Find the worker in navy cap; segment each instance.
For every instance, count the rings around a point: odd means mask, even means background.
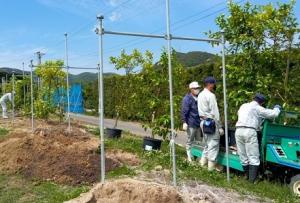
[[[187,140],[186,144],[187,158],[189,162],[192,162],[191,149],[191,145],[193,141],[200,141],[201,137],[200,123],[200,119],[197,106],[197,98],[200,91],[200,85],[195,81],[189,84],[189,88],[190,92],[184,97],[182,102],[181,117],[183,124],[183,130],[187,132]]]
[[[253,101],[243,104],[240,108],[238,112],[238,120],[236,124],[236,129],[235,136],[237,145],[237,149],[240,160],[247,178],[250,182],[254,183],[257,177],[260,161],[259,144],[257,136],[257,132],[260,128],[262,123],[265,118],[271,119],[277,117],[280,113],[281,106],[275,105],[273,109],[267,109],[262,106],[266,100],[265,96],[259,93],[257,93],[254,97]]]
[[[219,168],[216,166],[216,162],[219,151],[220,135],[222,135],[225,133],[221,127],[219,110],[216,97],[214,93],[216,88],[216,82],[215,78],[210,76],[210,77],[205,78],[204,82],[205,86],[204,90],[198,95],[198,110],[201,121],[200,126],[202,130],[203,136],[204,148],[200,162],[200,166],[208,166],[208,171],[214,170]]]

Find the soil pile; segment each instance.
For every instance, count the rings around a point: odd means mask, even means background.
[[[98,153],[99,140],[86,132],[81,128],[77,127],[73,127],[71,132],[66,132],[66,126],[57,126],[51,125],[36,129],[34,133],[16,131],[11,133],[6,139],[0,141],[0,171],[11,173],[15,173],[20,172],[28,177],[37,177],[46,180],[52,180],[58,183],[71,184],[94,183],[99,180],[100,172],[100,157]],[[112,152],[107,152],[106,161],[106,171],[112,170],[120,166],[124,163],[131,165],[139,164],[139,161],[135,155],[118,151],[114,151]],[[122,159],[122,155],[127,158],[123,161]]]
[[[91,190],[87,193],[82,194],[80,197],[73,200],[68,201],[67,203],[125,203],[123,202],[137,203],[183,203],[184,201],[180,194],[179,194],[175,188],[151,182],[142,181],[126,178],[112,181],[102,184],[98,184]]]

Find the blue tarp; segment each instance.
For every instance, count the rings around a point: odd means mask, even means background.
[[[83,113],[84,111],[83,103],[82,88],[80,84],[76,84],[71,86],[69,91],[70,99],[70,112],[77,113]],[[67,97],[66,90],[63,88],[59,88],[54,95],[54,103],[57,105],[63,105],[66,112],[68,110],[67,103]]]

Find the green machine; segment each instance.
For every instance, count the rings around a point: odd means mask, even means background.
[[[278,178],[285,183],[290,184],[290,187],[295,194],[300,195],[300,113],[290,112],[282,112],[278,118],[274,120],[266,120],[264,121],[262,130],[259,137],[261,158],[261,172],[266,176]],[[235,150],[229,150],[229,167],[239,171],[243,171],[238,154]],[[194,142],[192,148],[191,153],[196,158],[200,158],[204,147],[200,142]],[[221,145],[218,159],[218,163],[226,167],[226,158],[225,147]],[[229,132],[230,137],[234,137],[234,131]]]

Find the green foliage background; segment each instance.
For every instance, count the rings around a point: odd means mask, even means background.
[[[260,92],[266,95],[268,99],[267,106],[271,107],[277,103],[283,105],[285,110],[299,111],[300,100],[300,45],[295,43],[297,34],[297,21],[293,9],[295,1],[289,3],[279,3],[275,6],[271,4],[260,6],[248,4],[240,5],[232,2],[228,4],[230,16],[221,15],[216,20],[216,24],[225,32],[226,44],[226,62],[228,91],[229,115],[231,125],[235,124],[238,107],[243,103],[250,101],[256,92]],[[105,116],[114,117],[119,113],[122,119],[142,121],[149,124],[153,130],[157,129],[157,134],[162,133],[162,129],[169,128],[169,98],[168,81],[167,58],[164,49],[158,62],[154,64],[149,51],[142,55],[137,49],[128,55],[123,49],[119,57],[111,57],[111,61],[117,69],[125,69],[126,76],[114,75],[110,77],[105,77]],[[191,53],[184,61],[190,61],[193,67],[184,67],[179,61],[175,51],[173,51],[172,58],[173,67],[174,103],[176,127],[180,127],[180,109],[182,97],[188,92],[188,84],[193,81],[198,81],[202,84],[203,79],[208,76],[214,76],[218,80],[217,95],[220,111],[223,112],[222,74],[220,57],[211,58],[204,63],[194,65],[195,60]],[[96,92],[90,93],[91,88],[96,88],[98,84],[88,84],[85,92],[86,106],[97,109],[98,104]],[[208,37],[220,38],[220,32],[207,32]],[[133,70],[139,67],[141,71],[137,73]],[[203,58],[208,57],[204,54]]]

